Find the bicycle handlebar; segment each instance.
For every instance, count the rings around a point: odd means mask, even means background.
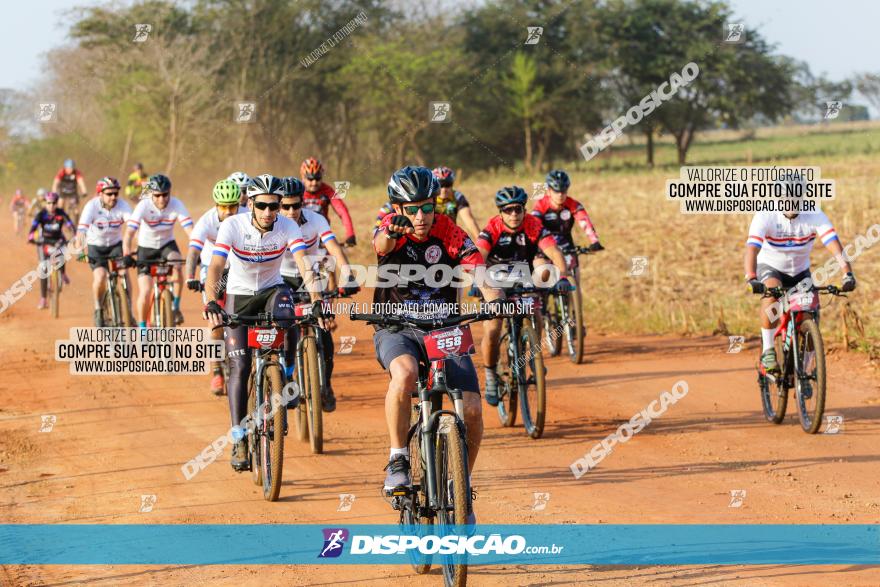
[[[481,313],[463,314],[444,318],[424,319],[414,318],[410,318],[400,315],[368,314],[352,313],[349,318],[354,321],[364,321],[368,323],[383,326],[409,326],[421,329],[433,329],[462,324],[466,322],[474,322],[495,319],[502,316],[491,313],[481,312]]]
[[[770,287],[772,288],[767,288],[762,292],[755,292],[755,295],[760,295],[763,297],[771,297],[778,299],[786,295],[788,291],[788,289],[781,287]],[[819,292],[820,294],[824,293],[836,296],[846,297],[840,288],[833,285],[819,287],[815,286],[811,287],[809,291]],[[802,293],[800,289],[796,293]]]

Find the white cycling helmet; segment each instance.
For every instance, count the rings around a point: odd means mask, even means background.
[[[239,185],[239,188],[243,190],[246,188],[247,184],[251,182],[251,178],[244,172],[238,171],[229,175],[227,179],[232,181]]]

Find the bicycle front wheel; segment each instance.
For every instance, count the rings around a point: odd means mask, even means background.
[[[253,431],[247,436],[249,451],[249,455],[251,467],[252,479],[255,485],[262,486],[262,477],[260,448],[261,446],[259,434],[262,430],[262,426],[258,425],[260,415],[257,414],[257,406],[254,374],[252,371],[248,385],[248,397],[247,412],[253,420],[255,424]]]
[[[546,348],[548,349],[551,357],[559,355],[561,351],[562,338],[559,331],[560,318],[557,297],[549,293],[546,298],[546,305],[543,311],[543,334]]]
[[[422,507],[427,504],[424,474],[425,461],[421,448],[420,428],[417,427],[409,442],[409,455],[413,491],[409,501],[401,512],[401,522],[407,534],[420,536],[432,534],[433,518],[421,515]],[[416,574],[426,574],[430,571],[433,557],[410,549],[410,562]],[[413,424],[419,417],[419,411],[413,410]]]
[[[810,434],[816,433],[821,426],[826,396],[826,373],[825,366],[824,345],[818,323],[812,319],[804,319],[798,329],[798,367],[795,373],[795,391],[801,425],[804,431]]]
[[[499,402],[497,407],[500,421],[504,427],[512,427],[516,421],[518,399],[517,394],[517,386],[515,382],[516,365],[511,351],[510,335],[505,321],[504,330],[499,343],[500,350],[496,376]]]
[[[52,270],[50,277],[49,288],[50,286],[50,307],[51,315],[54,319],[59,317],[60,305],[61,275],[59,270]]]
[[[263,375],[263,385],[266,397],[272,399],[263,402],[262,410],[263,418],[261,425],[263,432],[260,438],[261,444],[260,451],[262,460],[261,465],[264,498],[269,501],[276,501],[279,497],[282,479],[283,459],[283,434],[285,406],[281,404],[282,379],[280,369],[277,364],[266,366]]]
[[[528,434],[531,438],[536,439],[542,436],[544,427],[546,407],[545,379],[543,359],[540,342],[537,334],[529,322],[523,322],[519,343],[521,367],[519,371],[518,381],[523,423]]]
[[[126,327],[135,324],[132,320],[132,312],[127,290],[124,283],[124,277],[119,277],[117,281],[114,295],[117,301],[119,310],[117,314],[119,322],[117,326]]]
[[[173,311],[173,298],[171,292],[166,288],[161,293],[159,301],[159,326],[163,328],[170,328],[174,326]]]
[[[780,424],[784,419],[786,411],[788,398],[788,388],[786,384],[787,375],[790,370],[788,357],[784,350],[782,336],[775,338],[774,345],[780,368],[779,372],[773,374],[774,380],[765,375],[759,375],[759,382],[764,415],[767,420],[775,424]]]
[[[466,524],[470,487],[468,486],[466,444],[463,434],[451,416],[443,416],[441,420],[436,438],[436,458],[438,503],[440,507],[438,514],[439,534],[443,534],[443,526],[457,525],[462,526]],[[463,587],[467,583],[467,565],[464,555],[445,555],[441,557],[443,575],[447,586]]]
[[[305,379],[306,405],[311,452],[317,454],[323,454],[323,413],[321,393],[321,383],[318,373],[318,356],[315,338],[310,335],[303,338],[303,355]]]
[[[567,294],[567,320],[565,326],[565,331],[566,341],[569,358],[572,363],[579,364],[582,362],[584,349],[584,328],[580,296],[578,291],[572,291]]]

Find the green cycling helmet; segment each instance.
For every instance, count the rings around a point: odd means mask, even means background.
[[[217,182],[214,186],[212,196],[215,203],[219,205],[227,205],[238,204],[240,201],[241,191],[239,185],[233,181],[228,179],[224,179]]]

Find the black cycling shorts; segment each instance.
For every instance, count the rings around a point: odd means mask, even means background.
[[[423,354],[422,349],[424,332],[410,328],[396,332],[386,329],[381,329],[376,331],[373,338],[377,360],[385,371],[396,357],[406,354],[411,355],[418,361]],[[445,359],[444,364],[447,381],[447,385],[451,388],[480,393],[479,383],[476,370],[470,356],[465,356],[452,359]]]
[[[180,253],[176,241],[171,240],[159,249],[143,247],[138,247],[137,254],[138,275],[150,275],[150,263],[154,263],[163,260],[167,260],[172,252]]]
[[[88,245],[87,252],[89,266],[93,270],[100,266],[105,269],[109,269],[109,259],[123,256],[121,241],[114,245],[106,246],[92,245]]]
[[[765,282],[769,279],[774,278],[780,281],[783,288],[787,290],[795,287],[804,280],[811,277],[811,273],[809,269],[794,275],[784,273],[775,268],[765,264],[758,264],[757,269],[757,274],[758,278],[761,282]]]

